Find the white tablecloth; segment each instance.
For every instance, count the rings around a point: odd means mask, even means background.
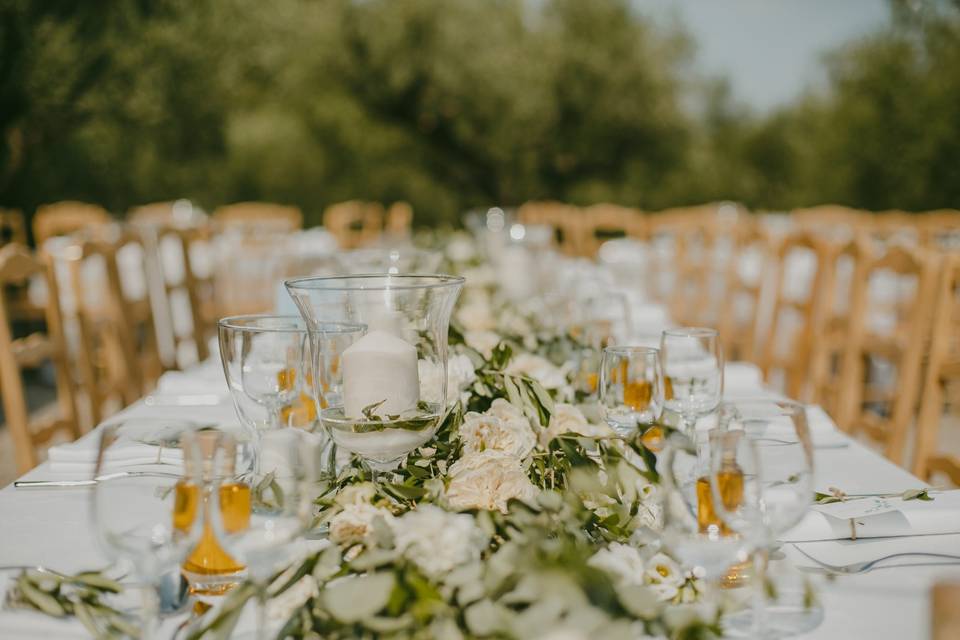
[[[960,580],[960,567],[939,566],[888,568],[857,576],[845,576],[823,584],[821,592],[825,613],[823,624],[803,638],[839,640],[866,638],[873,640],[911,640],[929,637],[929,587],[936,579],[948,576]],[[70,489],[16,490],[12,485],[0,490],[0,565],[40,564],[66,572],[105,567],[110,563],[96,546],[88,521],[89,489]],[[815,451],[817,489],[836,486],[849,493],[905,490],[923,485],[918,479],[852,440],[848,446],[821,448]],[[76,629],[78,638],[84,635],[79,624],[52,620],[31,612],[1,612],[0,617],[0,638],[67,637],[67,629]],[[165,417],[186,417],[185,411],[194,420],[224,424],[237,423],[230,399],[224,396],[222,404],[214,406],[188,407],[147,406],[142,400],[127,410],[130,415]],[[194,374],[196,385],[191,387],[191,393],[222,393],[222,386],[211,378],[209,364],[197,369]],[[57,472],[45,463],[23,476],[27,479],[77,478],[76,474]],[[792,558],[796,552],[787,544],[784,549]],[[176,386],[180,387],[188,373],[181,374]],[[84,438],[95,438],[95,431]]]

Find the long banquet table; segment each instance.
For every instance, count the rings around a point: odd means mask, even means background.
[[[843,576],[831,581],[821,579],[820,595],[824,608],[824,623],[802,638],[829,640],[868,638],[875,640],[910,640],[930,637],[929,588],[938,578],[960,579],[958,565],[886,568],[855,576]],[[0,490],[0,566],[38,564],[65,572],[106,567],[109,562],[97,547],[89,521],[90,489],[15,489],[12,484]],[[821,490],[832,485],[849,493],[906,490],[924,485],[916,478],[854,440],[845,445],[815,450],[816,487]],[[177,375],[173,392],[220,396],[219,404],[207,406],[158,406],[156,399],[164,396],[163,386],[151,405],[149,399],[139,401],[110,421],[128,417],[183,418],[224,426],[237,424],[233,407],[222,382],[218,381],[219,362],[210,361]],[[86,637],[79,622],[54,620],[29,611],[0,611],[0,634],[1,638]],[[23,479],[78,479],[81,474],[54,471],[47,462],[26,474]],[[938,549],[951,545],[960,553],[960,533],[947,536],[935,536]],[[787,544],[784,549],[800,565],[806,561]],[[0,577],[0,591],[15,573],[6,570]],[[164,630],[172,630],[178,620],[167,620]],[[83,438],[96,438],[96,429]],[[852,544],[848,541],[824,544]]]

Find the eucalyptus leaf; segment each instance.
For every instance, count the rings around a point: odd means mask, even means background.
[[[323,602],[326,609],[334,618],[343,623],[356,623],[373,616],[386,606],[395,584],[394,574],[387,572],[379,572],[371,574],[352,576],[341,580],[333,584],[328,584],[322,595]]]

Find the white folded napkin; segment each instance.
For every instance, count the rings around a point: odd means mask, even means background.
[[[781,538],[786,542],[805,542],[809,541],[851,539],[872,538],[942,534],[960,532],[960,490],[931,493],[932,501],[871,497],[824,505],[815,505],[799,524]]]
[[[179,449],[155,446],[121,439],[111,446],[108,469],[112,471],[120,467],[127,467],[160,464],[167,465],[182,465],[182,453]],[[98,440],[94,438],[81,440],[73,443],[51,447],[47,452],[51,470],[92,474],[95,466],[98,449]]]
[[[210,394],[227,395],[229,391],[222,368],[216,362],[216,366],[206,365],[195,367],[187,371],[168,371],[159,378],[157,385],[157,393],[164,394]]]

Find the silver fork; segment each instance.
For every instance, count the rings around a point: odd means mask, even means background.
[[[887,555],[873,560],[853,563],[845,565],[834,565],[823,562],[802,550],[798,545],[793,545],[797,550],[806,557],[821,567],[832,573],[847,575],[853,575],[868,572],[878,564],[887,560],[900,557],[921,557],[945,559],[960,562],[960,555],[956,555],[928,552],[904,552]]]

